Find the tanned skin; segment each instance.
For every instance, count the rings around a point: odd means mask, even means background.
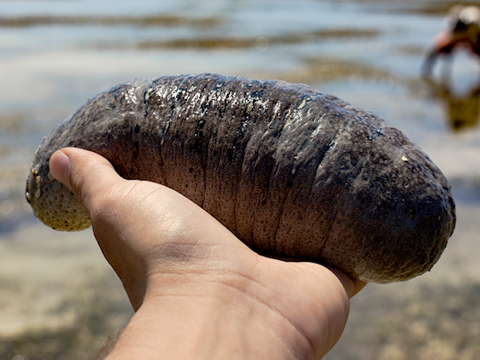
[[[109,354],[107,349],[99,356],[109,360],[200,359],[320,359],[334,346],[343,331],[349,311],[349,299],[366,284],[350,278],[338,270],[310,262],[289,262],[265,257],[255,253],[200,207],[171,189],[151,182],[125,180],[118,175],[108,161],[95,153],[66,147],[51,156],[50,167],[53,176],[71,189],[89,213],[95,236],[105,257],[122,281],[135,313]]]

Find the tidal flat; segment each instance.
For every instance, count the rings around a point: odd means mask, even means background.
[[[334,360],[479,359],[480,289],[480,161],[480,95],[479,61],[460,51],[454,58],[451,79],[441,79],[442,63],[437,64],[433,80],[426,81],[420,77],[420,67],[433,37],[442,29],[444,13],[453,3],[449,1],[275,1],[144,1],[141,6],[125,1],[41,1],[31,2],[3,0],[0,21],[0,161],[0,348],[0,359],[91,359],[109,336],[118,332],[133,313],[119,281],[101,255],[91,230],[76,233],[54,232],[34,218],[24,196],[25,181],[35,150],[43,137],[91,97],[117,84],[137,78],[149,79],[165,75],[208,72],[304,83],[374,112],[401,130],[427,153],[445,174],[451,185],[457,206],[458,224],[444,254],[431,272],[409,282],[386,285],[369,285],[352,300],[350,320],[340,342],[325,358]]]

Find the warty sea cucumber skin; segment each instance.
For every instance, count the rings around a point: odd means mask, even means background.
[[[95,151],[110,160],[119,174],[125,178],[155,181],[172,188],[194,201],[215,217],[244,242],[257,251],[330,264],[361,280],[382,283],[406,280],[428,271],[439,259],[455,226],[455,206],[448,183],[441,172],[421,149],[407,139],[404,134],[371,113],[355,107],[333,96],[303,85],[270,80],[262,81],[210,74],[162,77],[151,81],[138,80],[117,86],[91,99],[72,116],[59,125],[42,143],[36,153],[27,185],[27,196],[36,216],[46,224],[58,230],[79,230],[90,226],[88,215],[69,190],[49,174],[48,161],[56,150],[69,146]]]

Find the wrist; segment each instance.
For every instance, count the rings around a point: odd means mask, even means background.
[[[215,273],[172,275],[160,275],[150,281],[144,302],[128,325],[108,360],[118,360],[136,358],[151,359],[164,358],[187,359],[244,359],[248,358],[263,359],[285,359],[308,358],[311,353],[310,345],[304,336],[278,311],[270,306],[269,292],[262,285],[250,278],[240,274],[227,272],[221,274]]]

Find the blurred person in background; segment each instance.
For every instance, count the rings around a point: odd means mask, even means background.
[[[450,9],[445,21],[445,29],[440,32],[434,39],[431,47],[424,62],[422,69],[422,75],[426,77],[431,75],[435,64],[439,56],[450,62],[452,57],[453,51],[460,46],[467,49],[470,53],[480,57],[480,8],[473,6],[468,6],[456,5]],[[450,70],[450,66],[446,69]]]

